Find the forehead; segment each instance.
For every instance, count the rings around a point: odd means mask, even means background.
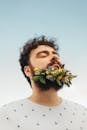
[[[31,51],[31,56],[33,54],[37,54],[38,52],[45,51],[50,51],[48,52],[55,51],[56,53],[56,50],[51,47],[47,45],[39,45],[39,46]]]

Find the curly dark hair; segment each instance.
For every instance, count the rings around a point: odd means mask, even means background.
[[[51,47],[55,50],[58,51],[59,48],[57,44],[55,44],[55,40],[53,39],[49,39],[45,37],[47,36],[39,36],[41,37],[36,37],[27,41],[23,47],[20,53],[19,62],[21,67],[21,71],[22,71],[27,80],[30,84],[31,86],[31,83],[30,78],[26,76],[24,72],[24,68],[25,66],[30,64],[30,59],[29,61],[30,54],[32,50],[37,48],[38,46],[42,45],[46,45]]]

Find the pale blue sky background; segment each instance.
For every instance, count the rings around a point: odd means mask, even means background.
[[[23,76],[20,70],[19,62],[18,61],[20,48],[24,43],[26,41],[30,38],[34,36],[38,36],[44,34],[50,37],[54,37],[56,38],[60,48],[60,53],[62,61],[66,64],[66,67],[70,69],[74,74],[78,75],[78,78],[73,80],[73,83],[70,89],[66,88],[59,92],[63,97],[73,100],[87,106],[87,52],[87,1],[85,0],[0,0],[0,104],[2,104],[15,100],[29,96],[31,92],[31,90],[26,80]]]

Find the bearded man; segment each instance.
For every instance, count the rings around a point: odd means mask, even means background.
[[[87,109],[83,106],[79,104],[64,99],[58,95],[58,91],[64,87],[64,85],[70,86],[71,85],[71,81],[74,76],[67,70],[65,69],[64,64],[62,64],[59,54],[59,49],[57,45],[54,40],[50,40],[48,39],[44,36],[40,37],[37,37],[30,40],[26,42],[21,51],[19,60],[22,72],[29,83],[31,87],[32,91],[32,93],[29,97],[22,99],[18,101],[15,101],[3,106],[0,110],[0,126],[1,130],[30,130],[87,130]]]

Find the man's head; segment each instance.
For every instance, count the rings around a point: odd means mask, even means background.
[[[31,82],[34,71],[33,72],[34,68],[43,68],[49,66],[47,65],[59,66],[61,64],[59,60],[60,60],[59,58],[59,54],[57,53],[58,49],[58,46],[56,45],[54,40],[48,40],[46,37],[42,36],[43,37],[35,38],[33,39],[28,41],[24,46],[21,52],[19,61],[21,66],[21,69],[28,81],[32,86]],[[49,82],[48,84],[47,82],[47,84],[43,86],[42,84],[38,84],[37,86],[41,89],[43,90],[47,90],[51,87],[53,87],[57,90],[61,88],[57,87],[59,86],[57,85],[53,83],[53,84]]]

